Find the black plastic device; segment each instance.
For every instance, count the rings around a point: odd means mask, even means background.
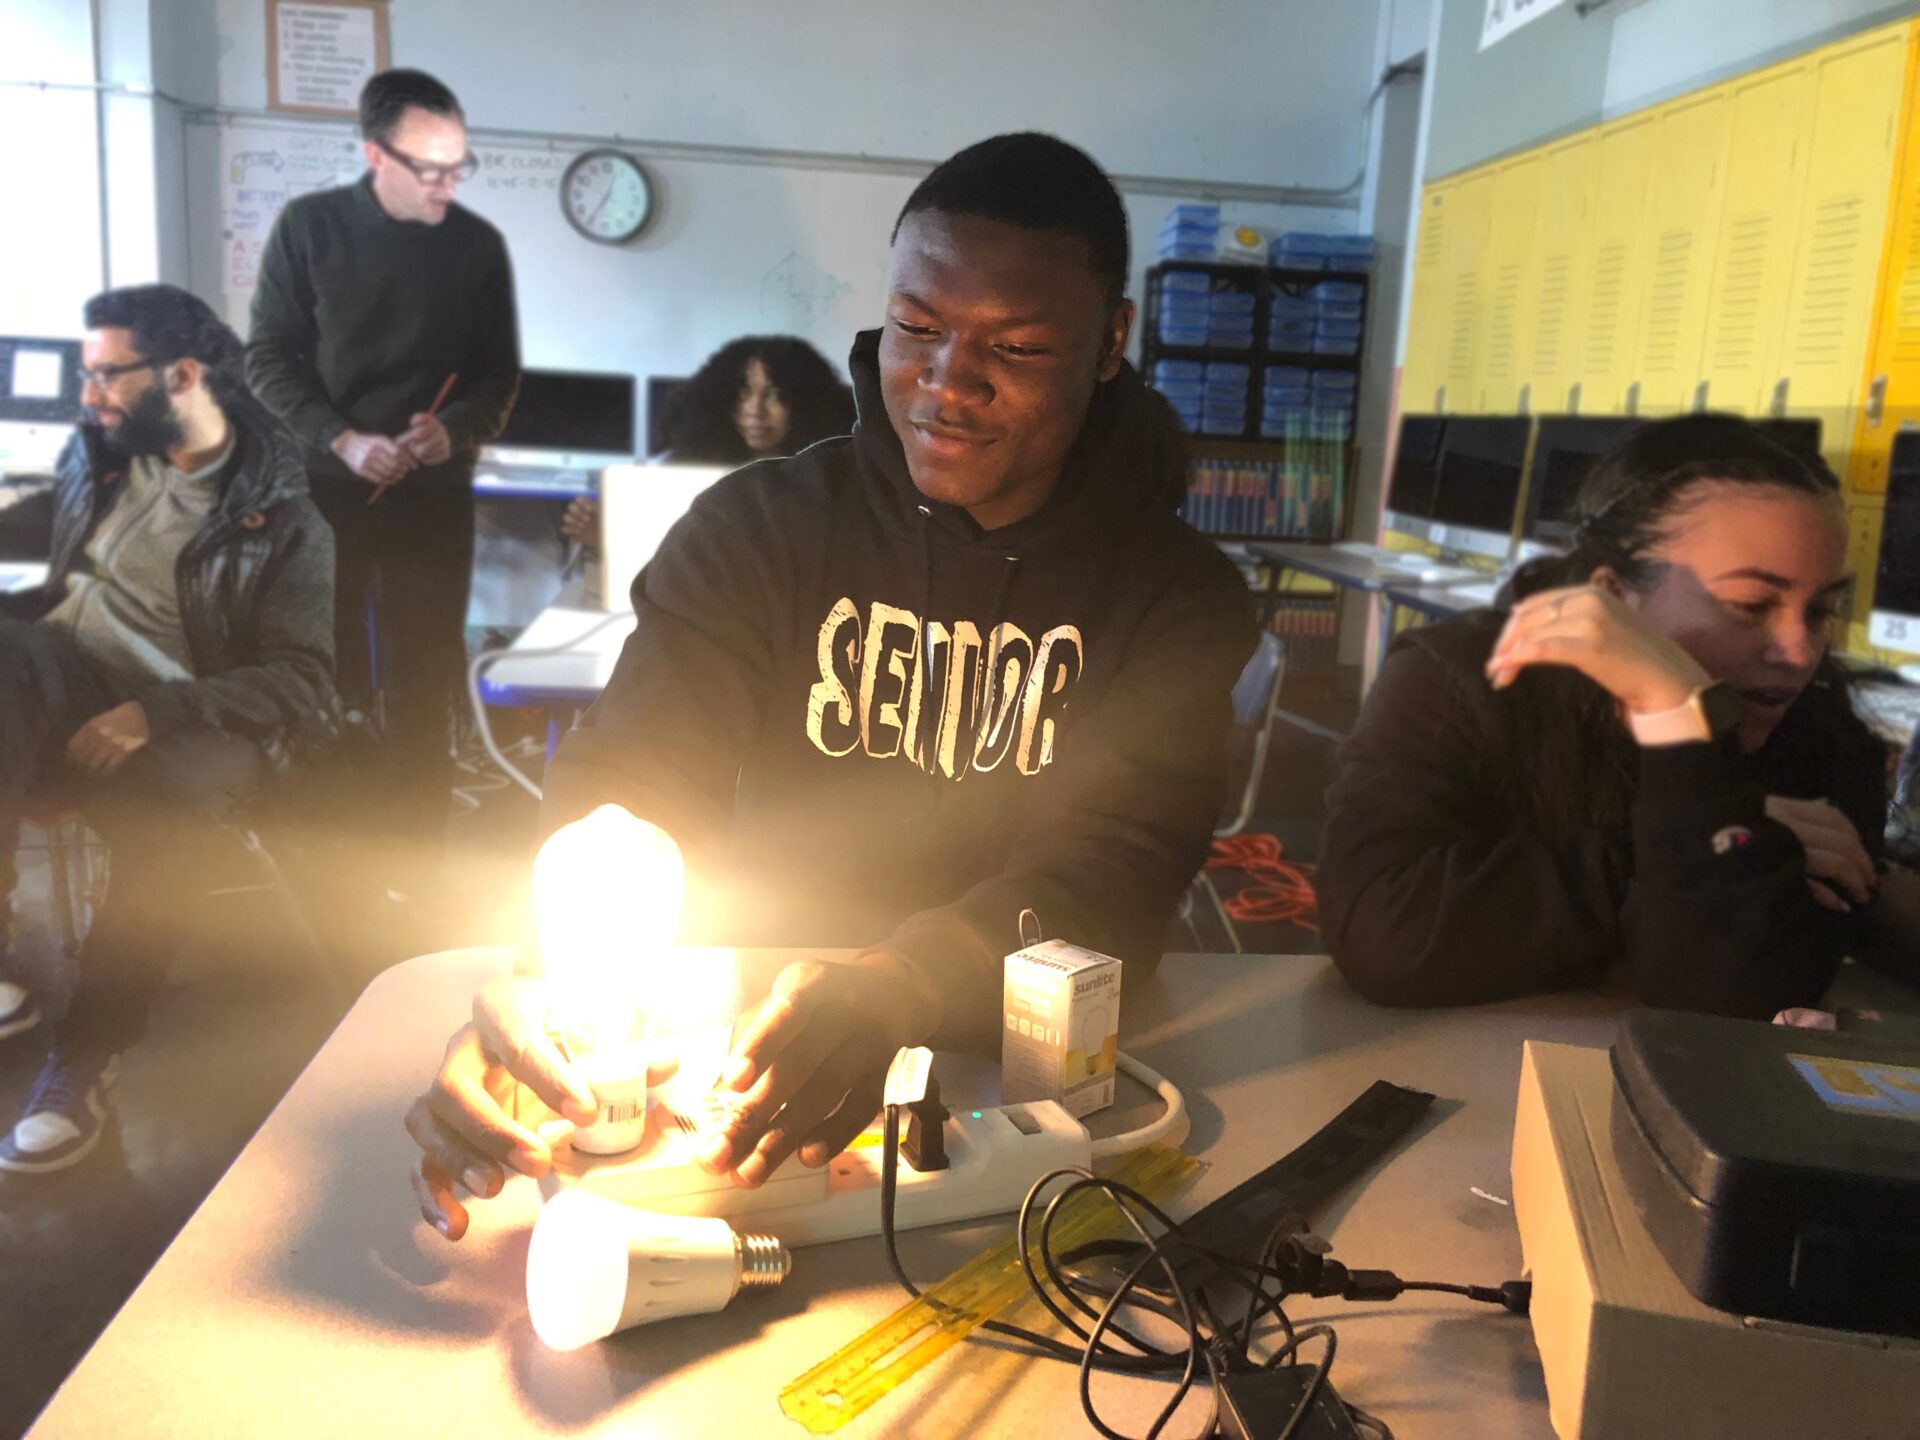
[[[1688,1290],[1706,1304],[1743,1314],[1815,1325],[1920,1336],[1920,1051],[1868,1037],[1669,1011],[1643,1010],[1624,1016],[1611,1053],[1617,1092],[1611,1139],[1620,1172],[1653,1240]]]

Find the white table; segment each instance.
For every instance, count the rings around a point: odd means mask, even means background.
[[[505,967],[505,951],[457,951],[411,960],[376,979],[63,1387],[30,1433],[38,1440],[112,1435],[211,1436],[803,1435],[777,1409],[778,1389],[901,1304],[874,1239],[799,1250],[793,1276],[779,1291],[743,1297],[725,1312],[648,1327],[566,1356],[547,1351],[530,1332],[522,1277],[535,1187],[518,1179],[499,1200],[476,1206],[469,1238],[450,1246],[420,1221],[407,1182],[412,1150],[400,1121],[483,979]],[[1441,1095],[1428,1126],[1357,1195],[1323,1218],[1342,1259],[1419,1278],[1496,1283],[1519,1274],[1519,1246],[1510,1210],[1469,1189],[1505,1196],[1521,1041],[1529,1036],[1594,1045],[1608,1041],[1619,1002],[1586,994],[1450,1012],[1389,1011],[1366,1005],[1318,957],[1169,956],[1157,975],[1127,981],[1124,1045],[1184,1088],[1194,1123],[1186,1148],[1211,1163],[1183,1214],[1295,1147],[1378,1077]],[[1549,1440],[1542,1378],[1527,1324],[1493,1308],[1437,1296],[1372,1307],[1300,1301],[1292,1313],[1341,1321],[1334,1383],[1409,1440],[1470,1434],[1484,1440]],[[1071,1368],[972,1343],[940,1360],[846,1428],[847,1436],[1082,1435]],[[1003,1233],[1004,1221],[911,1233],[901,1240],[905,1264],[928,1282],[947,1273]],[[1138,1434],[1167,1394],[1161,1382],[1096,1380],[1109,1422]],[[1159,1105],[1130,1083],[1106,1127],[1141,1124]],[[1166,1433],[1192,1435],[1203,1416],[1201,1398]]]
[[[38,587],[45,582],[49,567],[45,562],[22,562],[0,561],[0,594],[16,593]]]
[[[632,612],[586,609],[565,597],[547,608],[515,639],[506,654],[486,668],[480,686],[483,699],[494,705],[560,708],[588,705],[608,683],[621,649],[636,623]]]

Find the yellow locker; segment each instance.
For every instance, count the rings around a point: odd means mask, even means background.
[[[1848,570],[1854,581],[1841,646],[1849,654],[1866,655],[1872,650],[1868,642],[1868,623],[1872,605],[1876,569],[1884,516],[1884,496],[1850,500],[1848,506]]]
[[[1849,488],[1861,493],[1882,494],[1886,488],[1889,455],[1894,437],[1902,427],[1920,424],[1920,103],[1915,102],[1917,44],[1909,41],[1905,113],[1894,171],[1894,211],[1880,277],[1867,383],[1855,429],[1848,470]]]
[[[1524,394],[1532,372],[1528,354],[1539,290],[1535,261],[1542,201],[1549,172],[1548,156],[1543,150],[1502,165],[1494,176],[1490,225],[1486,251],[1485,336],[1477,409],[1490,414],[1512,413],[1531,403],[1531,395]]]
[[[1709,303],[1701,371],[1707,407],[1752,415],[1768,413],[1781,372],[1784,309],[1779,300],[1790,285],[1808,148],[1804,134],[1812,82],[1812,63],[1802,59],[1731,84],[1731,129],[1725,190]]]
[[[1450,232],[1455,182],[1443,181],[1423,190],[1414,261],[1414,270],[1400,386],[1399,409],[1408,414],[1432,413],[1438,409],[1437,393],[1444,382],[1444,343],[1448,327],[1451,292],[1448,282]]]
[[[1603,127],[1598,135],[1587,275],[1587,317],[1577,377],[1581,413],[1618,414],[1631,410],[1637,326],[1650,253],[1645,230],[1646,192],[1659,132],[1658,115],[1637,115]]]
[[[1487,252],[1497,170],[1486,169],[1463,176],[1452,198],[1453,212],[1449,222],[1447,283],[1450,293],[1443,357],[1442,382],[1446,413],[1471,412],[1476,406],[1482,381],[1487,313]]]
[[[1543,153],[1545,169],[1539,196],[1533,271],[1535,277],[1522,382],[1528,392],[1528,408],[1535,413],[1562,413],[1575,408],[1571,391],[1579,373],[1586,318],[1586,290],[1590,268],[1590,217],[1598,138],[1589,134],[1548,148]]]
[[[1648,249],[1641,313],[1630,372],[1640,388],[1636,408],[1646,414],[1669,414],[1695,408],[1701,371],[1700,361],[1724,190],[1731,104],[1724,86],[1664,107],[1659,113],[1655,150],[1647,184],[1643,243]]]
[[[1809,150],[1791,286],[1786,297],[1784,368],[1786,409],[1822,418],[1826,452],[1841,474],[1863,386],[1874,301],[1890,203],[1892,163],[1897,146],[1907,60],[1908,28],[1898,27],[1824,49],[1811,56],[1812,88],[1810,124],[1805,129]]]

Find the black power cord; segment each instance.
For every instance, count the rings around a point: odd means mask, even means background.
[[[1409,1292],[1443,1292],[1526,1315],[1532,1286],[1523,1280],[1488,1287],[1437,1281],[1406,1281],[1389,1271],[1351,1268],[1329,1256],[1326,1243],[1308,1232],[1301,1217],[1284,1217],[1271,1228],[1254,1262],[1194,1243],[1154,1202],[1129,1186],[1070,1166],[1037,1179],[1020,1206],[1016,1228],[1018,1260],[1032,1293],[1079,1344],[990,1319],[981,1328],[1079,1368],[1079,1398],[1090,1426],[1106,1440],[1130,1440],[1099,1417],[1091,1392],[1092,1371],[1177,1377],[1175,1390],[1142,1439],[1157,1440],[1205,1370],[1215,1399],[1204,1435],[1221,1423],[1220,1397],[1236,1376],[1300,1364],[1301,1348],[1317,1340],[1324,1348],[1290,1415],[1277,1430],[1248,1432],[1235,1423],[1230,1432],[1254,1440],[1295,1440],[1327,1385],[1338,1342],[1330,1324],[1293,1325],[1282,1302],[1296,1296],[1382,1303]],[[1141,1245],[1126,1244],[1132,1263],[1117,1283],[1108,1286],[1072,1268],[1073,1262],[1121,1249],[1109,1241],[1058,1254],[1053,1246],[1052,1230],[1070,1196],[1092,1190],[1107,1194]],[[881,1231],[890,1271],[909,1296],[923,1298],[899,1259],[895,1222],[900,1141],[900,1106],[887,1105],[884,1115],[881,1180]],[[1185,1348],[1165,1349],[1128,1330],[1119,1319],[1129,1308],[1174,1324],[1186,1333]],[[1176,1278],[1177,1261],[1198,1256],[1213,1262],[1209,1285],[1190,1288]],[[1231,1323],[1223,1321],[1208,1291],[1236,1288],[1246,1292],[1246,1308]],[[1338,1401],[1354,1425],[1382,1440],[1393,1440],[1385,1423],[1348,1402]],[[1142,1291],[1143,1278],[1154,1270],[1173,1298],[1170,1303]],[[1277,1337],[1280,1343],[1256,1359],[1253,1344]],[[1049,1199],[1035,1222],[1043,1192],[1062,1179],[1066,1182]]]

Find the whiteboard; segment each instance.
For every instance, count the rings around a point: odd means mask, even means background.
[[[524,363],[532,367],[685,377],[722,343],[752,333],[790,333],[807,339],[841,370],[856,333],[882,320],[891,227],[916,182],[911,176],[696,160],[642,158],[655,182],[656,218],[637,240],[622,246],[597,245],[580,237],[562,217],[557,184],[567,165],[587,144],[476,141],[481,170],[457,198],[503,231],[514,264]],[[244,334],[260,250],[281,207],[297,194],[353,180],[362,171],[359,143],[346,123],[235,119],[188,124],[188,221],[192,288],[212,300],[218,296],[228,321]],[[1272,229],[1353,230],[1352,210],[1239,203],[1222,207],[1228,219]],[[1130,193],[1124,197],[1134,239],[1133,294],[1139,295],[1156,233],[1172,198]]]

